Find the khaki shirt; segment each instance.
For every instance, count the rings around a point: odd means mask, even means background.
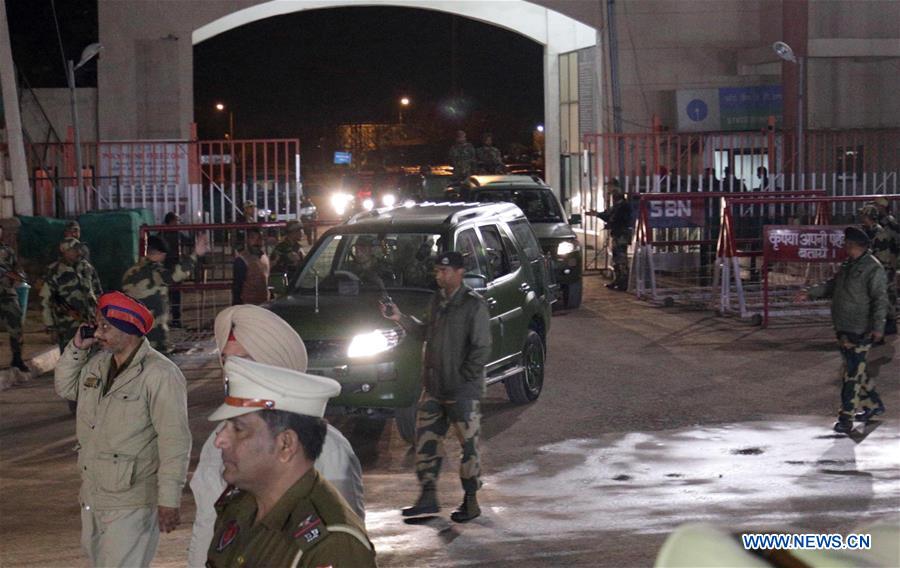
[[[143,340],[127,366],[120,370],[112,385],[108,385],[112,353],[100,352],[91,356],[89,351],[76,348],[72,341],[66,346],[55,371],[55,390],[62,398],[78,401],[76,428],[78,443],[78,467],[82,477],[81,502],[98,510],[136,508],[150,506],[179,507],[190,458],[191,438],[187,410],[186,380],[178,367]]]
[[[374,548],[368,538],[363,524],[332,485],[319,475],[315,469],[311,469],[287,491],[264,518],[256,523],[257,503],[251,494],[235,489],[224,495],[216,505],[218,516],[214,535],[208,554],[207,565],[216,568],[249,566],[292,567],[322,566],[362,568],[376,566]]]

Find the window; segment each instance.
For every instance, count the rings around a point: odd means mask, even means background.
[[[523,220],[518,220],[508,224],[516,239],[522,247],[528,261],[531,262],[542,258],[542,251],[531,227],[527,221]]]
[[[503,244],[509,259],[510,270],[514,272],[520,268],[521,264],[515,245],[506,233],[502,233],[502,238]]]
[[[485,250],[485,255],[490,273],[487,275],[491,280],[503,277],[511,272],[509,259],[504,247],[499,230],[496,226],[492,225],[479,227],[484,240]]]
[[[457,235],[456,250],[463,255],[465,272],[468,274],[476,274],[488,277],[488,271],[485,265],[481,249],[481,244],[474,229],[467,229],[462,231]]]

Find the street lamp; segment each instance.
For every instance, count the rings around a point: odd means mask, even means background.
[[[229,109],[228,113],[229,125],[229,129],[228,133],[226,137],[232,140],[234,139],[234,121],[233,112]],[[215,109],[220,112],[225,111],[226,105],[220,102],[215,104]]]
[[[404,96],[399,101],[400,105],[399,112],[399,123],[403,124],[403,108],[410,106],[411,101],[408,97]]]
[[[805,90],[805,58],[796,54],[788,44],[782,41],[777,41],[772,46],[773,50],[781,59],[798,65],[798,70],[799,76],[798,80],[797,137],[797,165],[800,184],[802,189],[804,184],[805,168],[804,152],[805,146],[803,126],[804,118],[803,113]]]
[[[536,127],[536,131],[540,133],[543,133],[544,131],[544,127],[543,125],[539,125]]]
[[[81,57],[77,65],[71,60],[67,60],[67,77],[70,95],[75,147],[77,175],[77,182],[79,190],[83,188],[82,157],[82,152],[80,144],[80,132],[78,122],[75,77],[75,72],[99,54],[103,48],[101,44],[97,43],[92,43],[85,47],[82,52]]]

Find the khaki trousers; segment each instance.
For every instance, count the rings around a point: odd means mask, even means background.
[[[81,544],[93,567],[101,568],[141,568],[149,566],[156,552],[160,535],[157,518],[158,512],[156,507],[149,507],[134,509],[108,510],[97,511],[82,505],[81,511],[82,523]]]

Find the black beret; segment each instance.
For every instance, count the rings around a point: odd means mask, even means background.
[[[454,251],[449,251],[441,254],[436,258],[435,265],[438,266],[445,266],[458,269],[464,267],[464,261],[463,256],[460,252]]]
[[[867,234],[861,229],[855,226],[849,226],[844,230],[845,241],[854,243],[868,247],[870,243],[870,240]]]
[[[148,252],[160,252],[168,254],[170,252],[167,244],[164,240],[157,236],[150,236],[147,241],[147,246]]]

